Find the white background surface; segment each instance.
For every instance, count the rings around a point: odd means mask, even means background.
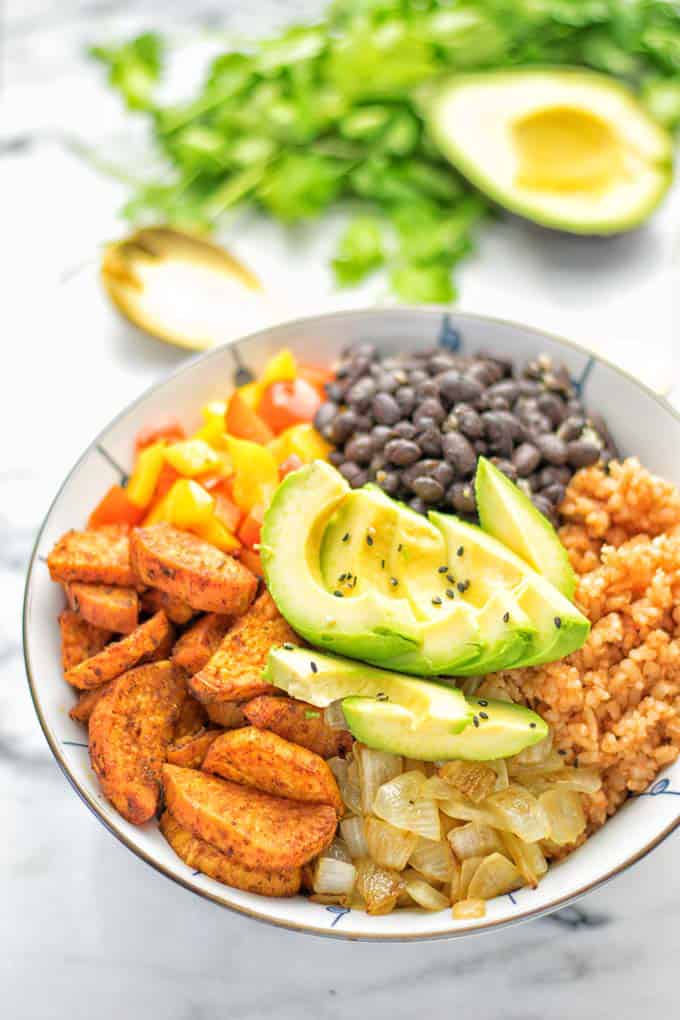
[[[60,480],[90,437],[124,404],[186,356],[127,331],[109,312],[96,287],[97,246],[122,230],[116,215],[123,191],[67,153],[59,139],[66,131],[133,165],[144,153],[142,125],[129,123],[82,54],[85,43],[161,24],[183,41],[176,54],[178,80],[187,84],[205,45],[193,46],[191,34],[217,19],[243,31],[263,31],[298,12],[314,12],[319,3],[253,2],[248,9],[184,0],[128,3],[10,0],[6,21],[3,116],[0,131],[3,365],[0,416],[0,867],[3,889],[0,913],[0,1015],[17,1020],[162,1017],[172,1020],[279,1018],[411,1017],[415,1013],[526,1020],[613,1016],[626,1020],[648,1012],[670,1017],[676,1015],[680,903],[676,836],[627,874],[559,917],[464,942],[389,947],[332,943],[266,929],[198,900],[149,869],[113,840],[79,802],[51,759],[29,705],[20,651],[20,608],[23,574],[35,529]],[[680,189],[645,230],[618,240],[587,241],[553,235],[509,219],[493,223],[463,274],[462,307],[518,318],[594,344],[661,389],[678,382],[680,367],[674,351],[674,252],[680,230]],[[332,295],[324,262],[334,225],[325,232],[287,237],[258,227],[239,240],[238,250],[263,277],[288,294],[293,312],[354,303],[360,298]],[[380,281],[363,293],[362,301],[384,299]]]

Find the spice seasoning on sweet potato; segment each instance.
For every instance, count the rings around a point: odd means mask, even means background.
[[[109,681],[108,683],[88,691],[81,692],[77,702],[69,711],[69,716],[72,720],[86,724],[88,723],[95,706],[103,695],[109,690],[113,681]]]
[[[172,654],[173,661],[192,676],[204,667],[219,647],[232,622],[231,617],[214,613],[210,613],[203,616],[183,633],[175,644]]]
[[[179,625],[184,625],[195,615],[194,610],[184,601],[157,588],[152,588],[145,591],[141,597],[141,605],[143,610],[148,613],[153,614],[161,610],[165,612],[169,620]]]
[[[239,703],[233,702],[216,702],[204,706],[210,722],[225,729],[231,730],[246,725],[246,720],[242,707]]]
[[[65,586],[68,601],[71,608],[91,624],[113,632],[127,634],[134,630],[138,624],[139,606],[139,598],[134,588],[76,582],[71,582]]]
[[[169,811],[165,811],[160,820],[160,830],[176,854],[191,868],[199,871],[220,882],[245,891],[267,896],[280,897],[292,896],[299,892],[301,881],[301,868],[280,869],[250,868],[228,856],[182,827]]]
[[[193,770],[166,764],[163,768],[163,784],[167,807],[180,824],[224,853],[252,868],[286,868],[297,867],[312,859],[330,843],[336,831],[337,815],[330,805],[302,803],[277,797]]]
[[[274,733],[251,726],[225,733],[212,744],[203,763],[204,771],[214,773],[226,779],[282,797],[304,802],[332,805],[338,815],[344,814],[344,805],[335,779],[329,767],[321,757],[308,749],[292,743]]]
[[[170,661],[144,665],[119,677],[99,700],[92,713],[89,724],[89,741],[91,762],[105,795],[124,818],[139,825],[152,817],[158,808],[161,770],[172,737],[176,720],[186,693],[184,679]]]
[[[307,748],[325,759],[345,755],[352,749],[353,739],[349,731],[331,728],[325,721],[322,710],[310,704],[287,697],[264,695],[255,698],[247,703],[243,709],[245,717],[252,725],[262,729],[267,729],[292,742]]]
[[[109,525],[101,528],[82,531],[70,531],[60,538],[50,553],[47,562],[52,580],[64,583],[73,581],[88,583],[128,586],[134,585],[135,579],[130,563],[129,531],[126,526]]]
[[[163,612],[160,612],[120,640],[108,645],[95,655],[68,670],[65,674],[66,681],[80,689],[91,689],[119,676],[126,671],[151,658],[163,644],[172,639],[172,626]]]
[[[188,695],[183,704],[176,724],[173,738],[175,742],[189,736],[195,735],[204,728],[207,720],[205,709],[196,699]]]
[[[197,733],[181,738],[168,747],[166,759],[168,763],[190,768],[200,769],[211,745],[224,731],[216,728],[211,730],[204,729]]]
[[[158,588],[185,602],[196,610],[239,615],[245,611],[256,594],[257,578],[235,559],[195,536],[164,523],[160,523],[132,531],[130,543],[131,560],[135,575],[141,583]]]
[[[207,664],[189,681],[190,689],[198,699],[207,704],[226,701],[242,701],[275,690],[271,685],[262,680],[262,674],[270,648],[289,642],[299,643],[299,639],[280,614],[268,592],[263,592],[246,614],[239,619],[227,633],[218,649]]]
[[[65,673],[81,663],[95,655],[105,647],[112,637],[111,632],[96,627],[84,620],[76,613],[69,609],[62,612],[58,619],[61,634],[62,664]]]

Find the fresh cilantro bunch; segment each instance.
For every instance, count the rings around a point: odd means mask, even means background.
[[[445,162],[428,135],[417,104],[418,89],[440,73],[546,63],[584,65],[620,77],[638,89],[651,114],[670,128],[680,125],[680,6],[665,0],[335,0],[321,23],[295,26],[242,52],[226,52],[212,63],[200,93],[180,107],[156,106],[152,91],[161,74],[163,42],[148,33],[118,47],[96,47],[90,52],[109,67],[109,80],[131,108],[148,114],[156,141],[173,170],[169,181],[153,182],[139,189],[125,208],[132,221],[161,220],[184,227],[211,229],[228,209],[248,203],[287,225],[319,217],[340,200],[354,213],[332,264],[339,284],[351,286],[384,265],[395,293],[410,301],[450,301],[455,295],[451,269],[472,249],[478,223],[490,212],[487,203]]]

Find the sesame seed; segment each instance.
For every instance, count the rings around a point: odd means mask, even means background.
[[[366,543],[371,547],[374,543],[373,537],[369,534],[367,534],[366,537]]]
[[[447,574],[447,579],[451,584],[455,584],[455,577],[450,573]]]
[[[441,565],[438,569],[438,573],[442,574],[446,574],[448,571],[448,565]]]
[[[388,695],[384,692],[380,691],[376,693],[376,700],[381,701],[388,701],[389,699]]]
[[[529,728],[535,729],[536,727],[536,723],[532,722],[530,722],[529,726],[531,727]]]
[[[317,664],[313,661],[310,661],[310,667],[313,673],[318,673],[318,668]]]
[[[347,532],[343,535],[342,540],[342,542],[345,542],[349,541],[350,537],[350,534],[351,533]]]
[[[343,573],[339,575],[338,580],[340,582],[342,582],[346,580],[348,576],[347,573]]]
[[[432,598],[432,604],[436,606],[440,606],[442,604],[442,600],[441,597],[437,596]]]
[[[487,713],[483,711],[480,711],[479,716],[481,719],[488,720],[489,717]]]
[[[390,580],[390,584],[394,587],[398,586],[399,582],[397,578],[395,577],[391,577]]]
[[[397,551],[400,552],[403,550],[403,545],[404,544],[400,543],[397,548]]]
[[[294,645],[290,643],[284,643],[282,647],[286,650],[291,651],[289,650],[294,650]]]
[[[381,559],[381,568],[384,569],[385,569],[385,562],[387,562],[383,559],[382,561]]]
[[[458,547],[457,552],[457,556],[461,557],[462,556],[464,555],[464,545],[463,547],[462,545]]]
[[[449,599],[453,599],[455,597],[455,593],[451,588],[447,588],[445,593],[446,595]]]
[[[476,714],[473,717],[473,723],[476,728],[478,728],[480,724],[479,719]]]
[[[483,699],[478,699],[478,704],[483,707],[488,707],[488,701]]]
[[[335,597],[341,598],[343,597],[343,593],[341,591],[337,590],[336,589],[333,593]]]
[[[557,753],[562,756],[566,756],[567,752],[565,749],[558,749]]]
[[[557,616],[554,619],[554,624],[557,629],[561,628],[562,622],[561,617]]]
[[[508,611],[506,611],[503,615],[502,620],[503,618],[503,622],[507,624],[508,623],[510,619],[510,615]]]

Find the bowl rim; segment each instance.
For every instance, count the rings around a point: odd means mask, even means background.
[[[220,356],[229,348],[280,328],[358,316],[374,318],[401,313],[452,317],[461,322],[467,320],[518,329],[590,356],[636,386],[680,424],[680,414],[666,398],[616,364],[583,345],[550,331],[514,320],[461,310],[438,304],[400,305],[358,307],[285,319],[231,340],[191,357],[153,383],[117,413],[92,439],[68,471],[47,508],[33,544],[27,569],[22,608],[22,640],[24,661],[30,695],[42,732],[58,765],[75,792],[105,828],[134,855],[181,887],[232,912],[281,929],[339,940],[381,943],[436,941],[495,931],[548,915],[575,902],[627,870],[650,853],[680,826],[680,815],[640,849],[603,875],[541,907],[521,911],[513,917],[448,930],[405,934],[344,932],[340,929],[281,920],[265,912],[225,901],[217,895],[173,873],[161,862],[133,843],[123,831],[109,821],[94,800],[72,772],[52,735],[40,703],[28,645],[29,621],[29,597],[40,544],[45,528],[53,510],[78,467],[114,426],[152,394],[196,364]]]

